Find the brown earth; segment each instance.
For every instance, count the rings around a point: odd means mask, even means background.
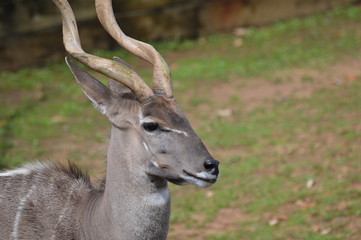
[[[199,95],[211,93],[214,99],[211,104],[202,104],[195,107],[194,112],[201,111],[209,112],[210,118],[218,116],[225,117],[232,117],[232,113],[236,110],[237,106],[229,104],[230,100],[230,96],[238,96],[242,108],[247,112],[255,108],[262,106],[267,106],[276,101],[281,101],[288,98],[309,98],[317,89],[324,88],[336,88],[340,85],[347,84],[361,79],[361,59],[355,59],[349,58],[341,60],[337,63],[331,66],[327,66],[322,69],[317,70],[313,69],[289,69],[281,71],[275,73],[274,81],[270,81],[265,79],[246,79],[236,78],[226,83],[219,83],[214,85],[209,89],[192,89],[185,93],[186,98],[191,98],[196,93]],[[236,230],[242,227],[242,222],[255,220],[237,208],[230,207],[220,209],[215,218],[211,221],[206,223],[202,229],[188,227],[183,223],[172,224],[169,236],[173,240],[189,239],[202,239],[202,236],[229,231]],[[287,214],[291,213],[297,208],[307,208],[311,207],[317,203],[312,199],[306,198],[291,203],[282,207],[283,211],[277,214],[268,213],[264,213],[259,217],[260,221],[269,221],[268,224],[277,224],[287,218]],[[210,149],[218,158],[225,158],[239,154],[243,154],[248,151],[240,147],[222,148]],[[264,152],[275,152],[279,154],[298,152],[301,157],[305,149],[299,146],[286,145],[281,148],[271,149],[265,149]],[[338,220],[346,223],[349,229],[357,230],[361,223],[359,219],[350,222],[350,218],[345,217],[344,219]],[[331,135],[320,136],[322,141],[333,145],[340,140]],[[323,234],[327,234],[328,229],[316,222],[312,227],[314,231]],[[321,141],[319,139],[313,139],[312,134],[305,133],[300,138],[304,143]],[[279,167],[275,166],[266,169],[260,176],[274,174],[279,171]],[[201,223],[205,221],[199,213],[195,213],[191,220]],[[200,121],[190,114],[190,121],[197,126]],[[349,169],[345,166],[344,169],[340,169],[337,175],[342,174],[347,174]],[[348,204],[341,202],[339,208],[346,208]],[[322,161],[321,155],[315,154],[313,157]],[[354,127],[361,130],[361,123],[359,126]],[[296,172],[293,174],[300,174],[300,172]],[[216,108],[215,115],[213,108]]]
[[[335,88],[343,84],[361,80],[361,59],[346,58],[331,66],[327,66],[322,69],[287,69],[275,73],[271,80],[258,78],[252,79],[235,78],[225,83],[217,83],[208,88],[190,89],[183,94],[184,102],[189,102],[192,97],[196,95],[205,96],[209,94],[213,96],[212,102],[194,106],[189,115],[189,119],[195,127],[199,126],[201,120],[197,118],[192,113],[201,111],[211,118],[218,116],[225,117],[232,117],[233,112],[240,106],[246,113],[260,106],[267,106],[276,101],[282,101],[288,98],[308,98],[319,88]],[[188,239],[201,239],[204,235],[236,230],[242,227],[242,222],[255,220],[237,208],[229,207],[220,209],[213,221],[206,222],[202,229],[189,227],[182,223],[172,224],[168,237],[175,240]],[[103,173],[104,161],[106,154],[106,143],[99,144],[92,141],[77,143],[76,148],[71,140],[58,142],[52,140],[48,141],[48,147],[52,149],[52,159],[67,159],[73,151],[86,152],[97,156],[98,161],[90,161],[82,160],[77,162],[88,169],[97,169],[92,173],[99,178]],[[276,215],[265,213],[258,218],[270,220],[269,224],[276,224],[286,218],[288,213],[293,211],[293,209],[302,207],[306,208],[318,203],[310,199],[302,199],[297,202],[291,203],[283,208],[283,212]],[[226,158],[233,155],[244,153],[246,150],[241,147],[217,148],[211,150],[218,158]],[[303,147],[285,146],[281,148],[271,149],[271,152],[282,153],[296,151],[302,152]],[[192,217],[192,221],[203,223],[205,218],[199,213],[195,213]],[[305,142],[315,141],[309,133],[299,137]],[[273,174],[279,170],[278,167],[266,169],[270,172],[262,172],[261,175]],[[326,142],[334,142],[339,140],[333,136],[322,136]],[[315,224],[314,231],[327,231],[323,227]],[[356,219],[349,227],[355,229],[360,226]],[[233,98],[239,99],[240,105],[229,104]],[[101,134],[106,139],[109,131],[104,129]],[[340,203],[339,208],[345,207],[348,203]],[[348,174],[346,169],[343,173],[341,168],[339,174]],[[361,124],[357,127],[361,130]]]

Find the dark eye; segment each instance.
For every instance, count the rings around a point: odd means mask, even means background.
[[[145,122],[144,124],[143,122],[143,127],[146,131],[151,132],[152,132],[158,129],[159,128],[159,124],[155,122]]]

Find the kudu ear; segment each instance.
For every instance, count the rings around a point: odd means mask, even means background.
[[[110,103],[112,94],[110,90],[99,81],[91,75],[85,71],[74,64],[69,58],[65,58],[67,64],[75,78],[77,82],[80,86],[85,94],[97,109],[103,114],[107,114],[107,105]]]
[[[109,79],[108,81],[109,87],[111,91],[112,92],[116,95],[122,95],[126,93],[131,93],[131,90],[124,85],[112,79]]]
[[[109,87],[112,93],[117,96],[121,96],[131,98],[135,100],[136,98],[136,97],[130,89],[123,84],[119,82],[112,79],[108,79]],[[117,57],[113,57],[113,60],[126,66],[131,69],[135,70],[123,60]]]

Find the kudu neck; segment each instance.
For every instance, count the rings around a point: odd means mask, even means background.
[[[160,188],[167,187],[167,182],[166,180],[150,176],[146,172],[151,162],[150,160],[151,156],[144,146],[143,140],[136,130],[128,129],[122,130],[112,125],[111,135],[109,143],[107,162],[106,191],[110,190],[112,192],[113,189],[123,187],[122,191],[136,191],[139,195],[139,191],[152,193]]]
[[[153,178],[145,173],[146,165],[140,163],[147,163],[147,156],[146,151],[139,149],[139,137],[128,130],[122,130],[112,126],[111,137],[109,144],[107,163],[106,185],[102,195],[93,197],[95,200],[90,203],[95,207],[90,207],[94,213],[90,215],[99,216],[99,219],[93,221],[91,225],[102,225],[109,233],[108,240],[115,236],[119,239],[129,240],[140,239],[166,239],[167,231],[169,223],[170,207],[170,199],[166,180],[162,179]]]

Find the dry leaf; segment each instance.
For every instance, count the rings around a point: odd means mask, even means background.
[[[273,216],[271,220],[268,222],[269,226],[273,226],[277,225],[280,221],[283,221],[287,219],[287,215],[283,214],[280,214]]]
[[[242,39],[238,38],[236,39],[235,39],[233,43],[234,47],[240,47],[241,46],[243,42]]]
[[[217,111],[217,115],[221,117],[228,117],[232,116],[233,112],[232,109],[228,108],[224,109],[221,109]]]
[[[306,188],[309,189],[313,187],[314,187],[315,183],[314,179],[308,179],[306,183]]]
[[[269,226],[274,226],[278,224],[279,223],[278,219],[272,218],[274,219],[272,219],[268,222]]]
[[[209,198],[214,196],[214,192],[212,191],[207,191],[206,194],[207,198],[208,196]]]
[[[325,228],[327,229],[322,229],[320,233],[321,235],[325,235],[329,234],[332,230],[331,228]]]

